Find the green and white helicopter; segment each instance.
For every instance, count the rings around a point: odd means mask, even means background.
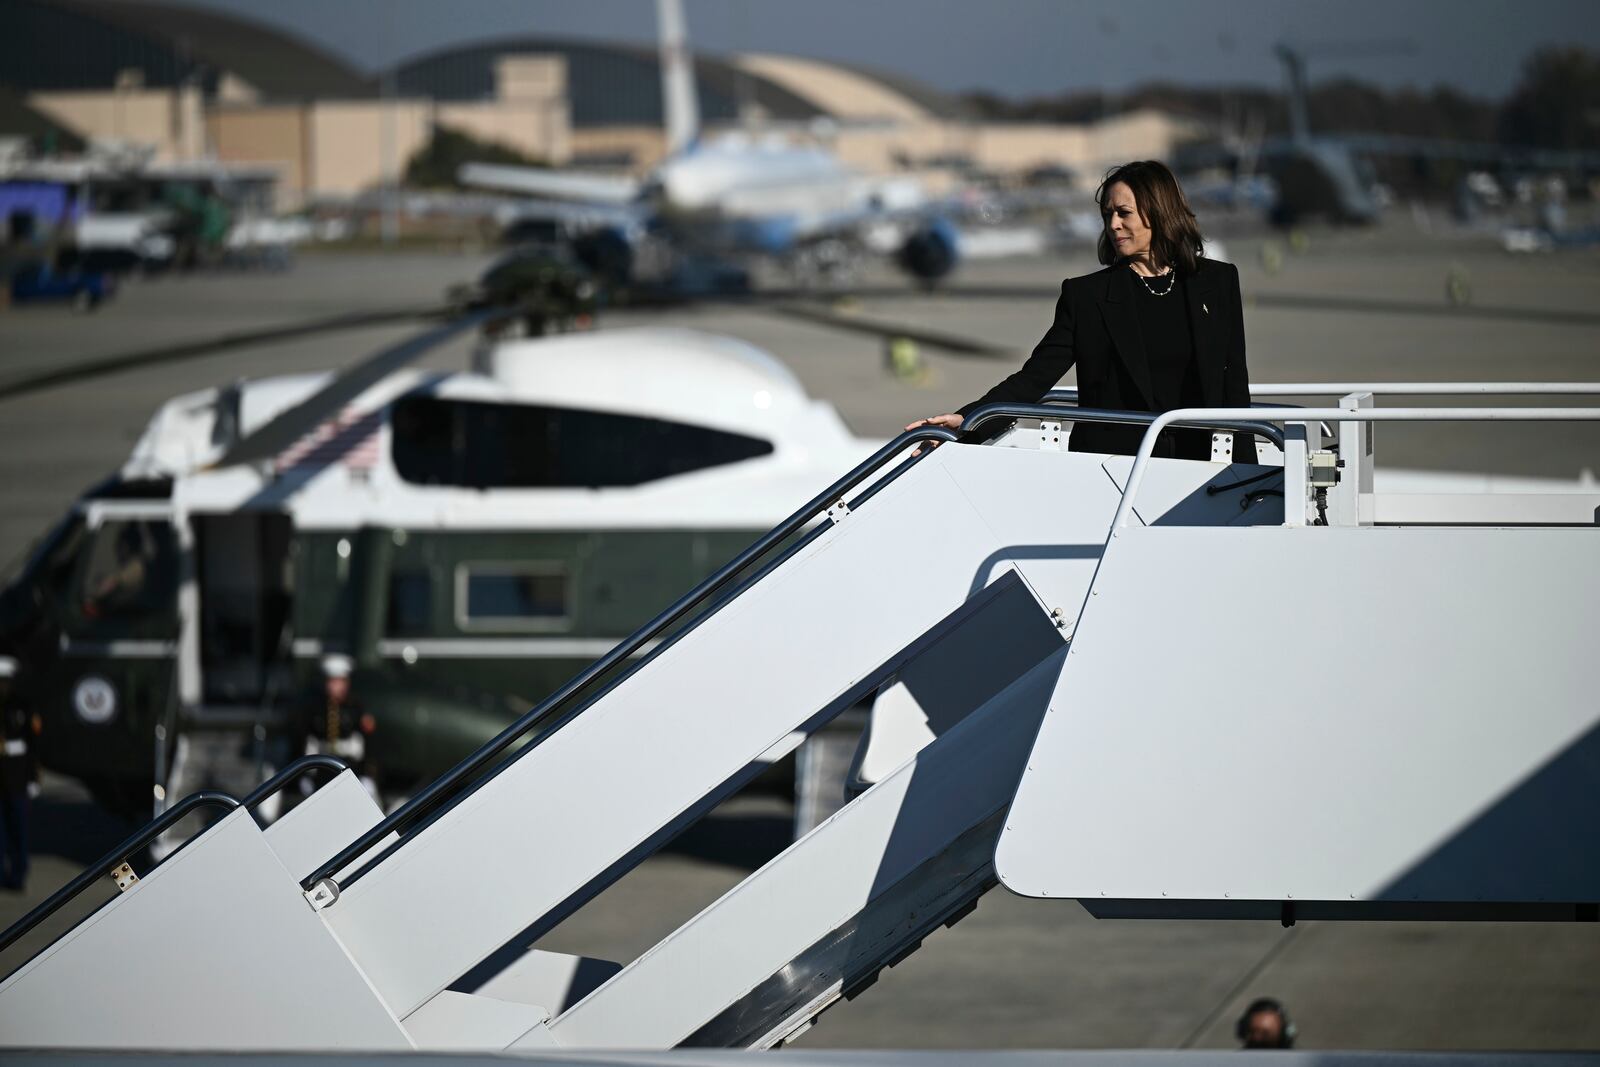
[[[139,816],[206,783],[241,789],[307,749],[338,753],[359,767],[385,802],[406,796],[497,732],[882,443],[854,437],[831,406],[811,398],[778,360],[740,340],[683,330],[617,330],[482,344],[469,371],[437,373],[407,364],[476,319],[468,316],[383,352],[342,374],[294,375],[235,383],[171,398],[154,416],[122,468],[90,492],[43,538],[0,594],[0,651],[21,665],[13,693],[34,711],[41,764],[82,780],[105,806]]]

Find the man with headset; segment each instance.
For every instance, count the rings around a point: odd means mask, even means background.
[[[1261,997],[1252,1001],[1236,1023],[1236,1035],[1243,1043],[1243,1049],[1288,1049],[1293,1047],[1297,1030],[1280,1001],[1269,997]]]

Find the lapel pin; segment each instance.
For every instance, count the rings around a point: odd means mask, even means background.
[[[1202,302],[1202,307],[1203,313],[1209,314],[1209,310],[1206,304]]]

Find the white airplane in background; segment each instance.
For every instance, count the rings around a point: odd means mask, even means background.
[[[513,218],[558,218],[602,244],[609,263],[632,263],[631,251],[647,233],[664,233],[677,248],[726,256],[767,256],[795,265],[825,268],[850,261],[864,248],[891,253],[905,272],[930,285],[952,271],[960,258],[955,228],[937,214],[918,181],[906,178],[875,178],[853,171],[824,149],[793,144],[780,135],[727,134],[701,142],[698,104],[681,0],[657,0],[669,156],[644,179],[503,165],[467,164],[458,173],[463,185],[521,194],[538,202],[520,206]]]

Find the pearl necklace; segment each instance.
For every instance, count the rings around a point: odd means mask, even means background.
[[[1151,295],[1160,297],[1170,294],[1176,282],[1176,272],[1169,267],[1165,275],[1168,281],[1165,289],[1158,291],[1150,285],[1149,281],[1145,276],[1133,271],[1147,290]]]

